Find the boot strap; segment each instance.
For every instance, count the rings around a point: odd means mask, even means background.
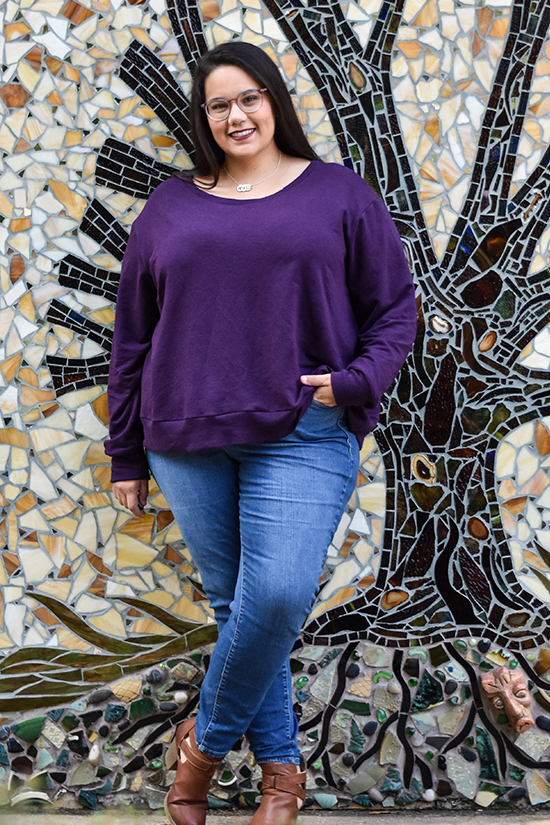
[[[273,790],[281,791],[293,794],[303,800],[305,797],[305,790],[301,785],[306,782],[306,771],[301,773],[291,774],[265,775],[262,781],[262,791]]]
[[[187,761],[200,771],[211,772],[214,765],[217,767],[221,760],[202,753],[196,745],[194,726],[183,734],[178,743],[178,750],[183,751]],[[193,740],[191,743],[191,736]]]

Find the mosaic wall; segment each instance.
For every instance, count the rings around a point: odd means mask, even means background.
[[[103,441],[107,432],[106,382],[120,264],[129,229],[153,188],[175,169],[191,166],[187,96],[196,58],[208,47],[235,37],[264,47],[285,75],[309,139],[323,158],[346,164],[365,177],[387,203],[399,228],[418,288],[419,327],[415,349],[384,403],[382,425],[365,441],[357,487],[329,550],[316,605],[292,654],[296,705],[309,774],[307,805],[320,808],[463,804],[510,806],[550,802],[550,297],[550,3],[546,0],[232,0],[2,0],[2,77],[0,83],[0,529],[4,542],[0,575],[0,805],[112,806],[127,802],[156,810],[173,778],[170,743],[174,725],[194,711],[216,630],[200,579],[161,492],[153,485],[147,515],[136,521],[112,496]],[[238,742],[215,778],[211,807],[255,805],[260,774],[244,742]]]

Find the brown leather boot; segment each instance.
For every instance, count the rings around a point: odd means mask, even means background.
[[[272,762],[273,763],[261,763],[262,773],[262,796],[260,805],[251,821],[250,825],[290,825],[294,823],[305,798],[305,793],[306,772],[300,772],[298,765]]]
[[[207,811],[207,793],[210,787],[212,776],[222,760],[211,757],[203,753],[197,748],[194,729],[195,718],[188,720],[178,727],[175,738],[178,756],[176,776],[172,787],[165,800],[165,812],[170,821],[171,825],[204,825]]]

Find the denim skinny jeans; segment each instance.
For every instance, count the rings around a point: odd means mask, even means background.
[[[326,552],[356,482],[359,451],[357,440],[345,427],[342,409],[313,402],[292,434],[276,442],[240,445],[190,452],[148,453],[150,468],[170,506],[197,567],[218,624],[219,635],[201,690],[195,729],[198,749],[214,757],[223,757],[245,732],[257,762],[300,763],[288,656],[314,600]]]

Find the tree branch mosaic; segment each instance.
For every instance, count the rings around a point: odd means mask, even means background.
[[[108,421],[106,387],[120,264],[131,225],[155,186],[192,161],[187,98],[196,61],[207,48],[236,36],[264,48],[281,68],[310,141],[325,160],[344,163],[366,179],[385,201],[397,225],[417,284],[418,334],[412,354],[384,401],[381,425],[364,441],[357,487],[328,552],[316,603],[291,656],[296,708],[308,774],[307,806],[393,807],[460,799],[481,806],[550,803],[550,786],[542,772],[550,767],[550,403],[550,301],[546,284],[550,275],[550,7],[545,0],[323,0],[306,4],[296,0],[80,0],[31,0],[26,4],[0,3],[5,35],[1,86],[0,305],[0,442],[2,562],[0,566],[0,805],[73,798],[91,810],[117,800],[157,809],[173,779],[173,726],[194,711],[216,628],[195,567],[160,490],[153,484],[147,514],[139,521],[120,508],[111,493],[108,458],[102,448]],[[226,758],[213,785],[211,806],[255,805],[260,772],[243,739]]]

